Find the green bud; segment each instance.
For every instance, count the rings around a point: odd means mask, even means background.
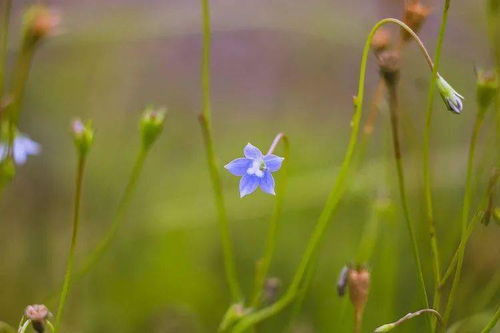
[[[396,324],[392,323],[390,324],[386,324],[381,326],[377,328],[376,328],[374,332],[378,333],[383,332],[387,332],[391,330],[396,327]]]
[[[143,149],[148,150],[156,140],[161,133],[163,128],[166,112],[165,108],[160,108],[156,109],[152,107],[148,107],[144,112],[142,117],[140,121],[140,133],[141,131]]]
[[[463,102],[464,97],[456,92],[451,85],[438,74],[436,81],[437,87],[442,98],[448,109],[449,110],[457,114],[460,114],[463,108]]]
[[[494,72],[492,71],[477,70],[476,77],[477,75],[477,85],[476,92],[477,100],[480,112],[485,112],[490,105],[494,101],[498,87],[498,80]]]
[[[79,154],[83,156],[87,155],[93,142],[94,131],[92,127],[90,120],[84,125],[80,119],[77,119],[73,121],[71,128],[75,146]]]

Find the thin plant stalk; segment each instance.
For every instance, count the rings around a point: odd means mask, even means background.
[[[474,161],[477,141],[484,118],[485,111],[480,109],[477,113],[470,142],[467,164],[466,179],[462,209],[461,224],[461,243],[464,243],[467,235],[467,228],[473,192],[472,173],[473,173]],[[465,247],[464,245],[458,254],[458,256],[455,273],[444,315],[443,324],[443,329],[445,329],[450,317],[459,283],[460,281],[465,251]]]
[[[4,89],[5,85],[6,69],[6,63],[8,51],[8,41],[9,27],[11,8],[12,4],[12,0],[3,0],[1,9],[1,18],[2,20],[0,28],[0,96],[3,97]],[[0,120],[2,115],[0,112]]]
[[[209,0],[201,0],[203,29],[203,41],[201,67],[202,112],[199,117],[201,127],[206,151],[210,177],[214,194],[215,203],[218,214],[218,224],[222,245],[226,278],[233,301],[238,302],[242,297],[242,293],[237,274],[235,262],[233,246],[230,235],[229,224],[226,211],[223,194],[218,162],[216,156],[214,145],[211,117],[211,100],[210,77],[211,51],[211,25]]]
[[[351,132],[349,141],[342,165],[332,189],[328,197],[323,210],[315,226],[304,253],[290,285],[282,297],[278,301],[267,307],[246,316],[239,321],[234,328],[233,332],[243,332],[257,323],[280,312],[294,300],[300,288],[301,284],[323,238],[332,216],[344,194],[351,169],[352,158],[357,144],[361,118],[362,114],[367,64],[371,41],[376,31],[385,24],[391,23],[399,25],[409,32],[416,41],[424,55],[427,62],[432,70],[433,65],[432,60],[417,35],[405,24],[399,20],[392,18],[386,18],[376,23],[369,34],[364,47],[361,61],[358,91],[355,101],[356,108],[351,123]],[[421,272],[421,266],[417,269]],[[425,290],[423,284],[421,289]]]
[[[82,187],[86,157],[84,154],[79,154],[79,158],[78,163],[76,177],[76,187],[74,199],[73,226],[70,249],[66,267],[65,276],[61,292],[56,316],[54,333],[60,328],[64,306],[66,302],[70,287],[72,278],[75,252],[80,221],[80,211],[81,201]]]
[[[281,179],[277,186],[277,193],[273,212],[270,219],[265,248],[262,259],[258,262],[255,280],[255,289],[251,301],[250,306],[255,308],[259,306],[263,290],[264,285],[274,252],[275,250],[279,224],[283,209],[283,198],[286,190],[288,177],[289,142],[287,137],[282,132],[276,136],[267,154],[272,154],[277,145],[280,141],[283,142],[284,152],[284,161],[281,170]]]
[[[435,84],[440,64],[443,44],[447,26],[449,8],[451,0],[445,0],[443,8],[441,20],[434,57],[434,66],[428,89],[426,113],[425,118],[425,125],[423,137],[423,164],[424,186],[424,195],[426,206],[426,218],[428,223],[430,247],[432,257],[434,277],[434,289],[433,308],[439,311],[441,299],[441,291],[439,287],[441,279],[441,274],[440,259],[433,208],[432,185],[430,165],[430,139],[432,124],[433,105],[436,89]],[[435,326],[435,320],[432,325]]]
[[[491,320],[490,320],[486,326],[481,332],[482,333],[487,333],[492,332],[493,328],[494,329],[500,318],[500,307],[499,305],[494,315]]]
[[[399,114],[398,105],[397,86],[396,81],[386,80],[386,84],[389,96],[389,105],[391,126],[393,142],[394,154],[396,165],[398,181],[401,203],[412,246],[413,254],[416,264],[418,277],[424,298],[424,303],[427,309],[429,306],[427,293],[423,274],[422,265],[413,223],[410,217],[409,206],[407,196],[403,163],[402,159],[401,142],[399,134]]]
[[[117,209],[110,226],[106,233],[96,247],[84,262],[83,266],[81,268],[76,274],[75,279],[80,279],[89,272],[102,257],[103,255],[109,247],[116,236],[118,230],[124,219],[124,217],[130,205],[131,200],[136,189],[138,180],[142,172],[143,166],[149,150],[141,148],[136,158],[132,171],[130,175],[125,189],[119,202]]]

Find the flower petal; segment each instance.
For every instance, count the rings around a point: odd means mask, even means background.
[[[261,178],[260,184],[260,188],[265,192],[270,194],[275,195],[275,182],[273,177],[270,171],[268,169],[265,173],[263,178]]]
[[[14,160],[17,165],[22,165],[26,163],[28,154],[25,150],[24,146],[17,140],[15,140],[14,143],[13,152],[12,150]]]
[[[273,172],[278,171],[281,167],[284,158],[272,154],[264,156],[264,161],[269,171]]]
[[[231,173],[236,176],[242,176],[246,174],[248,169],[251,165],[252,164],[252,160],[247,158],[238,158],[225,165],[224,168],[228,170]]]
[[[257,188],[261,180],[260,178],[254,175],[250,175],[246,174],[241,178],[240,183],[239,190],[240,188],[240,196],[241,198],[245,196],[254,192]]]
[[[253,159],[262,159],[263,155],[261,151],[256,147],[249,143],[245,146],[244,150],[244,154],[246,158]]]
[[[26,153],[30,155],[36,155],[40,153],[41,149],[41,145],[36,142],[32,140],[27,136],[23,135],[19,135],[16,139],[23,146]]]

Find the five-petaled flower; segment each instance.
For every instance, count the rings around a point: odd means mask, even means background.
[[[38,155],[41,150],[41,146],[36,142],[32,140],[27,136],[23,134],[17,134],[15,138],[14,138],[12,155],[14,160],[17,165],[21,165],[25,164],[29,155]],[[0,161],[2,161],[7,157],[9,148],[8,147],[8,143],[2,142],[0,145]]]
[[[240,197],[243,197],[254,192],[259,186],[263,192],[275,195],[275,184],[272,172],[278,171],[281,167],[284,158],[271,154],[263,155],[259,149],[249,143],[244,147],[244,158],[238,158],[225,165],[225,168],[235,176],[242,176],[239,187],[240,193]]]

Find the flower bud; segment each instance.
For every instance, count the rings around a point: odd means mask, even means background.
[[[397,326],[396,324],[392,323],[388,324],[386,324],[381,326],[377,328],[376,328],[374,332],[377,333],[387,332],[391,330]]]
[[[448,83],[438,73],[436,81],[437,87],[442,98],[448,109],[449,110],[459,115],[463,109],[463,101],[464,97],[455,91],[452,86]]]
[[[149,106],[144,112],[142,117],[140,121],[140,129],[142,137],[142,144],[144,149],[148,150],[156,140],[161,133],[163,129],[166,111],[162,108],[158,109],[155,109]]]
[[[46,322],[52,315],[48,309],[45,305],[40,305],[36,304],[34,305],[30,305],[25,309],[25,313],[26,317],[30,320],[34,330],[38,333],[43,333],[45,330]]]
[[[408,1],[405,7],[405,11],[403,17],[403,22],[409,26],[415,33],[418,33],[421,27],[430,13],[431,11],[429,7],[421,4],[419,0],[414,0],[412,1]],[[404,42],[411,40],[411,36],[405,29],[401,29],[401,37]]]
[[[480,112],[485,112],[494,100],[497,92],[498,86],[498,80],[494,72],[492,71],[477,70],[476,74],[477,78],[476,97]]]
[[[88,153],[93,142],[94,131],[92,127],[90,120],[85,125],[79,118],[73,121],[71,129],[74,140],[74,143],[80,156],[84,156]]]
[[[52,35],[56,29],[60,22],[60,17],[58,13],[42,5],[33,5],[25,12],[24,19],[24,27],[26,42],[28,43],[35,44],[46,37]]]
[[[368,270],[361,267],[356,269],[349,269],[347,276],[347,281],[349,289],[349,294],[351,302],[353,305],[356,313],[362,313],[367,302],[369,293],[370,285],[370,274]]]
[[[391,40],[391,34],[389,30],[388,29],[380,28],[375,33],[371,41],[371,46],[373,50],[376,54],[388,49],[391,43],[390,38]]]

